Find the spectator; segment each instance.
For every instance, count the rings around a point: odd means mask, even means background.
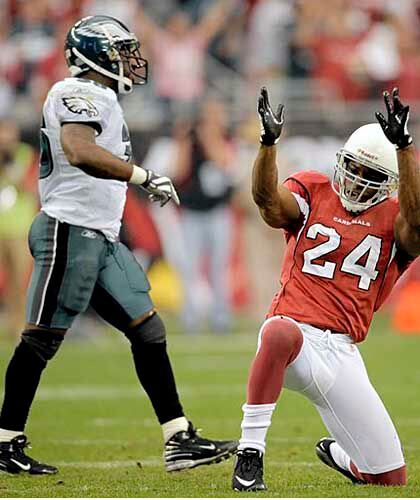
[[[415,30],[412,26],[401,22],[396,25],[398,30],[398,47],[401,64],[401,70],[399,74],[397,83],[400,88],[400,92],[405,96],[408,101],[420,100],[420,55],[418,51],[420,35],[419,29]],[[420,18],[420,6],[419,8],[419,16],[415,18],[418,26]]]
[[[50,52],[54,50],[55,44],[55,29],[49,17],[48,3],[47,0],[19,0],[18,7],[17,16],[14,23],[11,40],[18,49],[22,61],[23,69],[22,79],[18,82],[19,90],[26,90],[37,64]]]
[[[121,0],[117,1],[113,0],[88,0],[84,3],[83,12],[83,16],[94,15],[106,15],[117,18],[127,25],[131,24],[137,13],[137,0]]]
[[[158,27],[151,18],[146,15],[143,9],[139,8],[138,29],[140,39],[146,43],[151,53],[153,68],[153,79],[157,96],[166,104],[191,111],[191,109],[203,95],[205,90],[205,57],[207,48],[211,40],[222,27],[227,20],[236,0],[219,0],[214,6],[210,7],[197,24],[192,25],[189,15],[186,10],[178,10],[170,16],[164,28]]]
[[[21,78],[21,74],[22,68],[19,62],[18,52],[16,46],[11,42],[10,35],[10,17],[0,3],[0,51],[2,55],[0,59],[0,117],[8,115],[11,112],[15,95],[14,87]]]
[[[142,163],[142,166],[147,169],[152,169],[160,175],[175,178],[183,170],[185,165],[188,160],[188,154],[187,145],[185,140],[185,128],[189,125],[183,121],[179,121],[174,123],[171,137],[168,132],[167,136],[161,136],[157,138],[152,142]],[[167,204],[164,208],[152,205],[148,205],[148,210],[158,233],[162,249],[163,256],[174,269],[181,273],[185,262],[185,257],[188,253],[184,238],[178,210],[173,204]]]
[[[3,119],[0,123],[0,261],[2,270],[7,273],[7,287],[3,296],[4,316],[3,324],[8,335],[12,336],[21,330],[24,320],[26,282],[30,268],[30,258],[27,243],[27,237],[28,231],[37,210],[36,196],[34,192],[35,184],[34,172],[37,172],[35,164],[35,153],[30,146],[20,141],[17,125],[11,120]]]
[[[248,28],[245,43],[245,49],[243,53],[243,69],[246,76],[251,79],[254,85],[268,78],[275,76],[283,75],[287,69],[287,63],[289,36],[289,30],[288,28],[292,21],[292,15],[293,11],[289,2],[284,0],[260,0],[254,7],[251,12],[248,23]]]
[[[256,322],[265,314],[278,287],[279,274],[278,269],[281,263],[285,245],[280,231],[271,228],[266,225],[260,223],[261,218],[257,207],[252,199],[250,191],[252,168],[257,148],[255,144],[258,139],[260,127],[258,120],[253,116],[243,121],[236,131],[235,140],[237,147],[236,161],[238,170],[242,174],[234,199],[235,206],[239,209],[243,217],[243,229],[241,233],[242,246],[244,251],[244,264],[247,274],[250,307],[248,309],[248,318]],[[282,155],[279,155],[279,176],[281,180],[287,177],[287,167]],[[260,266],[263,258],[264,265]]]
[[[70,75],[66,61],[63,55],[65,38],[67,34],[69,27],[76,22],[76,19],[71,20],[67,17],[65,20],[56,24],[56,43],[54,49],[48,52],[39,59],[38,63],[33,72],[33,77],[30,82],[30,88],[33,100],[37,110],[41,111],[42,106],[48,92],[54,83]]]
[[[353,65],[353,58],[358,45],[369,26],[367,17],[361,10],[357,9],[345,0],[330,0],[327,10],[322,2],[309,2],[303,1],[299,2],[298,18],[292,43],[295,48],[299,47],[301,51],[309,51],[312,59],[310,64],[311,72],[311,77],[321,80],[330,87],[330,94],[345,100],[354,100],[366,98],[368,94],[368,89],[365,81],[359,81],[359,75]]]
[[[204,256],[208,258],[208,281],[211,305],[210,310],[210,326],[214,332],[227,332],[231,326],[229,289],[227,283],[227,270],[229,263],[232,233],[231,216],[229,203],[233,192],[233,183],[232,170],[234,150],[227,137],[226,111],[223,103],[211,97],[203,103],[197,121],[184,136],[177,139],[179,151],[182,151],[184,162],[180,162],[178,175],[182,210],[181,221],[187,253],[182,271],[185,293],[185,302],[183,318],[187,332],[194,333],[203,328],[204,306],[201,300],[203,296],[202,292]]]
[[[373,98],[380,94],[385,88],[393,88],[401,70],[401,64],[397,41],[398,34],[398,30],[400,22],[396,15],[384,14],[381,19],[374,23],[365,37],[357,48],[354,60],[358,60],[359,64],[359,69],[362,77],[366,78],[369,89],[369,96]]]

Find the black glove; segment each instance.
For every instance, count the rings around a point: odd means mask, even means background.
[[[258,110],[261,126],[260,142],[264,145],[271,146],[277,143],[281,134],[284,122],[284,104],[279,104],[276,113],[273,112],[269,102],[267,89],[263,86],[258,101]]]
[[[400,100],[398,88],[394,88],[392,92],[392,104],[389,92],[384,92],[383,94],[385,105],[387,112],[387,121],[381,112],[376,112],[375,115],[385,135],[391,143],[395,145],[397,149],[403,149],[412,143],[412,138],[408,131],[407,125],[409,117],[409,105],[404,106]]]
[[[140,186],[144,189],[149,193],[149,199],[153,202],[160,202],[160,206],[162,207],[172,199],[178,206],[180,203],[179,198],[171,180],[167,177],[159,175],[150,170],[146,170],[147,174],[147,180]]]

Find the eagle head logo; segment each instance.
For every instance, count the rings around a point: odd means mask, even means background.
[[[81,114],[86,113],[87,116],[91,118],[93,117],[97,117],[99,114],[98,110],[92,102],[88,99],[84,97],[76,96],[78,97],[63,97],[62,100],[67,109],[73,113],[81,115]]]

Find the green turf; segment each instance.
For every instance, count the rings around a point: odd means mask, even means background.
[[[138,387],[127,344],[114,333],[105,331],[103,337],[87,342],[67,341],[46,372],[33,408],[27,432],[33,444],[32,456],[60,466],[60,474],[52,477],[0,476],[0,497],[224,497],[237,496],[229,489],[233,461],[168,475],[163,470],[161,433],[145,395]],[[385,320],[376,321],[368,340],[361,348],[372,380],[385,402],[399,430],[405,450],[409,474],[409,486],[402,488],[387,488],[350,485],[346,479],[321,464],[314,455],[314,443],[326,433],[317,413],[303,397],[285,391],[277,408],[269,434],[265,477],[270,491],[253,496],[296,497],[420,497],[420,337],[400,337],[388,331]],[[255,351],[255,331],[248,326],[230,336],[204,336],[193,338],[176,334],[170,336],[170,349],[184,406],[188,415],[206,436],[218,438],[238,438],[245,384],[249,365]],[[12,351],[12,344],[1,344],[1,374]]]

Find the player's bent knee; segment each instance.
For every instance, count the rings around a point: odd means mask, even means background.
[[[53,332],[46,328],[40,328],[36,329],[25,329],[21,335],[22,342],[25,342],[28,347],[43,361],[49,361],[57,352],[64,338],[65,329],[62,333]]]
[[[132,345],[137,344],[164,343],[166,339],[166,330],[163,321],[157,313],[154,313],[139,324],[125,332],[126,337],[128,338]]]
[[[261,339],[261,346],[267,347],[273,354],[280,352],[287,355],[287,364],[291,363],[297,356],[302,348],[303,340],[303,336],[299,327],[292,322],[286,319],[280,317],[276,317],[267,322],[263,327]]]

